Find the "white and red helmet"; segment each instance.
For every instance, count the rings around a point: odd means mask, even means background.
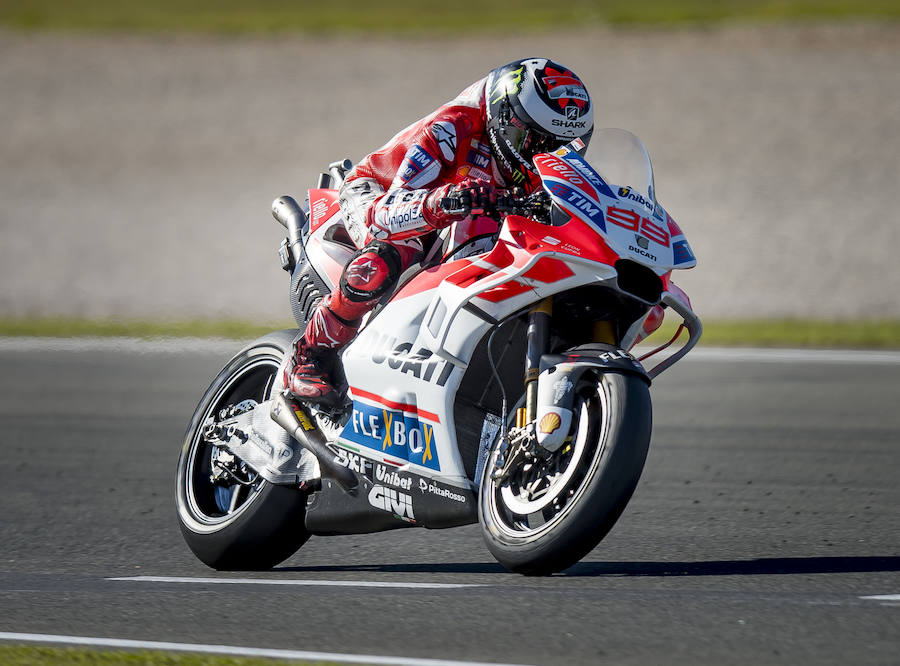
[[[525,185],[535,172],[532,160],[535,155],[555,150],[577,138],[588,144],[593,128],[593,110],[590,97],[580,78],[565,66],[545,58],[528,58],[513,62],[493,70],[488,76],[485,90],[487,119],[486,125],[489,142],[500,172],[508,185]]]

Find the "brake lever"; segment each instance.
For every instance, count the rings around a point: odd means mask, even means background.
[[[469,214],[473,209],[471,198],[467,193],[460,196],[442,198],[439,203],[441,208],[447,213],[456,215],[465,214]]]
[[[449,214],[479,214],[498,219],[502,213],[518,213],[526,209],[528,205],[528,198],[524,197],[519,193],[514,191],[508,194],[498,196],[496,203],[485,205],[484,201],[473,202],[471,197],[467,194],[455,197],[445,197],[440,200],[440,207]]]
[[[498,212],[509,213],[514,212],[519,209],[518,203],[515,197],[510,195],[504,195],[497,198],[498,199],[495,207]]]

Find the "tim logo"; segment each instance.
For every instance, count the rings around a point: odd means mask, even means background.
[[[394,489],[376,485],[371,490],[368,496],[368,500],[371,506],[395,515],[402,519],[409,520],[414,522],[415,518],[413,510],[412,498],[408,494],[402,493]]]

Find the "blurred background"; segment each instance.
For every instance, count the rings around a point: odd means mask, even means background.
[[[349,156],[354,162],[500,64],[529,55],[550,56],[579,72],[594,97],[597,126],[628,128],[643,139],[654,162],[659,199],[682,226],[698,258],[698,267],[675,277],[706,321],[740,327],[754,321],[866,322],[899,344],[900,214],[895,195],[900,173],[900,2],[721,2],[693,1],[634,3],[519,3],[516,8],[490,0],[460,11],[427,1],[412,15],[401,2],[350,3],[324,8],[319,3],[236,0],[183,3],[167,0],[152,3],[74,0],[0,0],[0,319],[10,330],[39,321],[204,321],[284,322],[290,319],[286,279],[275,253],[283,233],[268,211],[273,198],[288,193],[301,201],[327,163]]]

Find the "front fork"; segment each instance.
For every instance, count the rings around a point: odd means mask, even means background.
[[[529,459],[545,458],[555,450],[540,449],[537,445],[538,437],[536,420],[538,414],[540,365],[542,357],[550,352],[550,333],[553,310],[553,297],[547,297],[533,307],[529,313],[524,379],[525,389],[525,405],[517,409],[515,428],[504,433],[500,453],[495,462],[492,478],[497,483],[504,481],[522,458]],[[595,324],[593,337],[596,342],[606,342],[613,345],[615,340],[614,327],[608,322],[601,321]],[[558,414],[557,423],[548,425],[546,429],[551,433],[564,425],[564,432],[568,432],[568,420],[564,423]]]
[[[516,411],[516,427],[521,428],[534,421],[537,415],[538,390],[538,381],[541,357],[549,352],[550,336],[550,324],[553,312],[553,297],[547,297],[534,306],[529,313],[529,322],[527,334],[527,344],[524,379],[526,394],[525,406]],[[610,321],[597,321],[594,325],[593,337],[595,342],[616,344],[615,329]]]
[[[525,405],[516,412],[516,426],[520,428],[534,421],[537,411],[537,382],[540,371],[540,358],[549,351],[550,333],[550,323],[552,315],[553,305],[552,297],[544,299],[532,308],[529,314],[524,380],[526,392]]]
[[[534,306],[529,313],[524,381],[525,385],[525,404],[516,410],[515,428],[502,433],[500,453],[495,461],[495,466],[490,477],[497,483],[504,481],[522,456],[533,457],[534,441],[534,429],[527,427],[536,419],[538,400],[538,384],[541,357],[549,351],[550,335],[550,323],[552,315],[552,297],[547,297]]]

